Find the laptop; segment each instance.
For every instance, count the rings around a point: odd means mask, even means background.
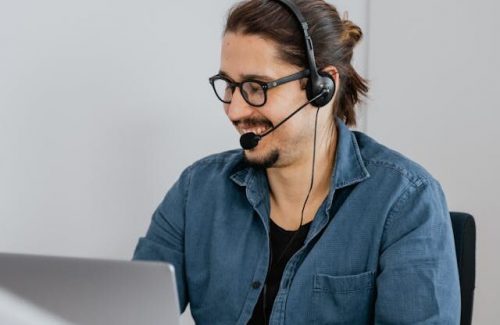
[[[36,309],[36,315],[44,315],[45,320],[40,319],[39,324],[90,324],[94,325],[107,324],[179,324],[180,316],[174,269],[170,264],[158,262],[120,261],[13,254],[0,253],[0,292],[4,292],[1,297],[16,297],[10,301],[13,306],[18,306],[19,311],[29,308]],[[46,319],[58,320],[52,322]]]

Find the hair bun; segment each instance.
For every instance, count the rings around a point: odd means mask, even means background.
[[[346,18],[342,20],[342,24],[343,28],[342,35],[341,39],[343,44],[352,48],[354,48],[357,43],[362,39],[363,35],[361,28],[348,19]]]

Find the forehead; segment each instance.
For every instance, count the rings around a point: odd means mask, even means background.
[[[292,66],[283,62],[279,58],[277,45],[272,41],[268,40],[256,35],[247,35],[240,33],[229,32],[224,35],[222,43],[220,70],[236,81],[238,81],[248,75],[252,75],[267,76],[271,79],[275,79],[291,70]]]

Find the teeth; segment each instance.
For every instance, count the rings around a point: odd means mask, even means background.
[[[267,129],[268,128],[262,127],[258,127],[260,128],[243,129],[242,128],[242,132],[243,134],[252,132],[257,135],[263,134]]]

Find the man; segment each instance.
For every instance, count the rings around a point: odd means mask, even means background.
[[[361,30],[351,22],[340,18],[335,8],[321,0],[273,1],[250,0],[239,3],[230,11],[222,43],[220,71],[210,81],[230,120],[240,134],[243,150],[234,150],[207,157],[188,167],[171,189],[155,213],[147,235],[139,241],[134,258],[145,260],[165,260],[175,265],[182,311],[189,302],[195,321],[200,324],[310,324],[424,323],[457,324],[460,312],[459,288],[452,231],[445,199],[439,184],[421,167],[363,134],[347,129],[355,123],[355,105],[368,88],[351,64],[353,49],[362,36]]]

